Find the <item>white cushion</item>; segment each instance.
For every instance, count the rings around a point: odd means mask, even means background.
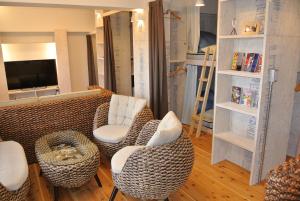
[[[12,141],[2,141],[4,142],[0,142],[0,183],[9,191],[15,191],[19,189],[25,182],[28,176],[28,167],[26,158],[25,153],[23,148],[19,143]]]
[[[178,139],[182,132],[182,125],[181,123],[176,116],[174,112],[170,111],[161,121],[158,126],[157,130],[151,138],[147,144],[147,146],[157,146],[169,143],[174,141],[177,139]]]
[[[126,136],[128,132],[130,127],[126,126],[118,125],[107,125],[100,127],[92,132],[95,138],[103,142],[112,143],[118,143],[123,140]]]
[[[121,172],[123,168],[126,163],[127,160],[133,153],[142,148],[146,146],[128,146],[123,148],[122,149],[115,153],[111,160],[111,164],[112,172],[117,173],[121,173]]]
[[[131,126],[132,123],[136,115],[143,110],[143,109],[146,105],[146,100],[133,97],[124,96],[120,95],[112,95],[111,102],[110,100],[110,105],[108,117],[108,124],[111,125],[120,125]]]

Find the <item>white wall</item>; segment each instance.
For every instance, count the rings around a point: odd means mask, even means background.
[[[95,23],[94,10],[85,8],[84,9],[74,8],[53,8],[31,7],[16,7],[0,6],[0,43],[5,44],[16,43],[23,44],[24,50],[26,46],[36,43],[54,43],[54,31],[56,30],[63,29],[68,31],[68,45],[70,68],[72,91],[86,90],[88,86],[87,52],[85,33],[95,30]],[[36,54],[36,60],[39,55],[31,51],[32,54]],[[30,52],[25,52],[29,55]]]
[[[88,72],[87,50],[86,34],[82,33],[68,33],[68,41],[69,55],[70,67],[71,77],[72,91],[80,91],[87,90],[89,85]]]
[[[101,8],[99,7],[108,8],[119,8],[117,9],[123,8],[127,9],[136,8],[142,8],[146,5],[148,1],[154,1],[152,0],[0,0],[0,4],[5,5],[36,5],[40,6],[44,5],[57,6],[79,6],[94,7]]]
[[[26,43],[22,44],[2,44],[1,47],[2,45],[3,58],[4,62],[13,61],[34,60],[52,59],[56,59],[56,56],[55,43]]]
[[[54,42],[54,33],[52,32],[3,32],[1,33],[0,31],[0,42],[5,43],[49,43]]]
[[[52,32],[57,29],[66,30],[69,32],[90,32],[94,30],[94,11],[91,9],[65,8],[54,8],[32,7],[14,7],[0,6],[0,32]]]
[[[0,46],[0,101],[7,101],[9,100],[8,89],[6,76],[5,71],[5,66],[4,66],[2,50],[2,46]],[[1,40],[1,36],[0,38]]]

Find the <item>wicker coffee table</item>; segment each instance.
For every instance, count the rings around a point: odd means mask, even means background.
[[[100,155],[97,146],[91,142],[88,138],[79,132],[67,130],[67,131],[56,132],[42,137],[35,142],[35,151],[41,170],[42,175],[54,186],[54,194],[55,200],[58,200],[58,187],[69,188],[79,187],[90,181],[94,177],[99,187],[102,187],[101,183],[97,175],[97,171],[100,163]]]

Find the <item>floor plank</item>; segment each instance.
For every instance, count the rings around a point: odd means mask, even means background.
[[[210,135],[204,135],[199,138],[191,137],[194,145],[195,155],[195,161],[192,173],[188,180],[178,192],[171,194],[168,200],[175,201],[206,201],[210,200],[231,201],[249,200],[250,201],[259,201],[263,200],[264,194],[264,184],[253,186],[248,186],[249,178],[249,172],[246,170],[228,161],[223,161],[215,165],[211,166],[211,149],[212,139]],[[99,188],[94,179],[93,179],[81,188],[71,189],[60,189],[60,201],[100,201],[108,200],[112,190],[113,186],[109,163],[105,162],[100,167],[98,171],[98,175],[102,183],[103,187]],[[53,190],[51,186],[43,177],[39,176],[39,168],[37,164],[30,165],[30,176],[32,185],[29,200],[36,201],[52,201],[53,197]],[[130,197],[119,192],[115,200],[118,201],[136,201],[137,199]]]

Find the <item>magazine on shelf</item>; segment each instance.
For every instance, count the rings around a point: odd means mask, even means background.
[[[240,71],[255,72],[259,72],[261,71],[262,61],[262,55],[258,53],[248,53],[234,52],[231,69],[234,70]]]
[[[249,89],[243,89],[242,91],[241,104],[247,106],[247,107],[251,107],[252,99],[252,91]]]

